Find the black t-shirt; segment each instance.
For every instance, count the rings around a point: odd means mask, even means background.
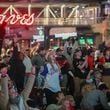
[[[80,58],[81,59],[74,58],[73,61],[73,66],[75,70],[74,74],[76,78],[77,77],[80,77],[78,78],[85,79],[86,77],[88,72],[88,68],[86,67],[85,66],[82,70],[78,68],[78,66],[83,64],[84,63],[84,59]]]

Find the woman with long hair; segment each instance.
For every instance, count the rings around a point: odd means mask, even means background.
[[[45,69],[46,67],[47,71],[44,70],[45,76],[44,89],[47,101],[47,105],[54,103],[55,103],[56,99],[55,98],[55,93],[58,93],[56,92],[61,91],[60,84],[60,77],[59,79],[60,73],[60,69],[58,65],[55,60],[54,51],[50,51],[47,55],[46,57],[47,61],[46,65],[45,63]]]

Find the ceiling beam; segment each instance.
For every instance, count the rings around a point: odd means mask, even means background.
[[[53,3],[55,4],[51,3],[17,3],[13,2],[11,3],[3,2],[5,3],[0,3],[0,8],[5,7],[10,7],[8,6],[13,5],[14,7],[25,8],[29,6],[27,5],[31,5],[32,8],[36,8],[36,7],[40,8],[44,8],[45,6],[50,5],[50,7],[59,7],[63,5],[65,5],[65,7],[73,7],[79,5],[79,3]],[[94,6],[100,5],[99,4],[99,3],[95,3]],[[82,5],[86,5],[84,3],[80,3]],[[87,3],[86,4],[91,6],[91,4]]]

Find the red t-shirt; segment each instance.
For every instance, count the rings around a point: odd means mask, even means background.
[[[94,67],[94,58],[92,56],[88,56],[88,62],[87,60],[89,68],[91,71]]]
[[[100,59],[99,57],[99,61],[101,64],[105,63],[105,59],[106,58],[102,57]]]
[[[71,105],[70,106],[70,110],[75,110],[75,107]]]

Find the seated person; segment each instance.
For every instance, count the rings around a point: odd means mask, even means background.
[[[107,98],[105,94],[100,90],[95,89],[93,86],[93,85],[86,83],[82,86],[81,92],[82,90],[83,97],[81,103],[81,110],[110,110],[110,107],[107,102]]]
[[[55,104],[51,104],[47,106],[46,110],[59,110],[59,109],[61,106],[62,100],[63,100],[65,96],[64,96],[63,92],[60,91],[56,93],[56,103]]]

